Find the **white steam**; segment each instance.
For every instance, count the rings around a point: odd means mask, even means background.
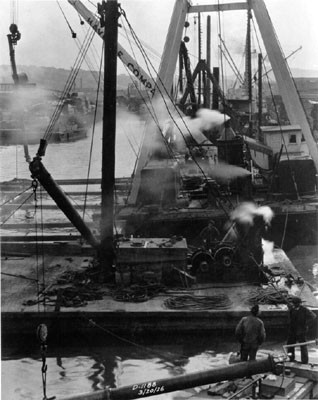
[[[241,167],[236,166],[227,164],[223,162],[218,162],[218,163],[214,165],[209,168],[209,176],[218,180],[223,181],[230,181],[236,178],[241,177],[245,177],[251,175],[251,172]]]
[[[197,158],[196,163],[189,164],[185,164],[182,168],[182,172],[186,175],[197,176],[202,176],[202,172],[208,177],[213,179],[222,184],[227,184],[234,179],[238,178],[242,178],[251,175],[251,172],[241,167],[240,167],[222,162],[216,162],[212,161],[207,164],[206,162],[201,162],[201,160]],[[213,146],[211,146],[210,150],[213,151]]]
[[[212,129],[218,128],[227,121],[230,117],[216,110],[204,109],[198,110],[194,119],[187,116],[180,116],[170,99],[160,99],[153,100],[148,108],[151,113],[151,118],[154,118],[156,121],[155,125],[159,127],[166,139],[173,140],[176,146],[178,151],[182,152],[186,151],[189,140],[193,139],[199,145],[205,142],[205,144],[209,143],[206,136],[205,137],[204,132]],[[152,144],[156,147],[156,142]]]
[[[186,142],[192,139],[199,145],[203,143],[207,144],[210,143],[207,139],[208,138],[204,135],[204,131],[213,130],[211,129],[219,128],[222,124],[230,118],[216,110],[200,109],[196,114],[196,118],[191,118],[187,116],[182,118],[180,117],[175,118],[172,126],[170,123],[170,129],[172,129],[172,135],[177,145],[179,151],[185,150],[186,146]]]
[[[274,242],[271,242],[264,239],[262,239],[263,257],[264,264],[273,264],[275,261],[274,252]]]
[[[259,207],[253,203],[249,202],[245,202],[241,204],[232,212],[231,217],[232,220],[245,224],[254,225],[254,216],[262,216],[265,223],[269,225],[274,215],[274,213],[271,208],[267,206],[263,206]]]

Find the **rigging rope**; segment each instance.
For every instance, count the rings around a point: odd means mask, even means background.
[[[24,193],[31,189],[32,189],[32,185],[30,186],[18,194],[11,198],[6,201],[0,205],[0,209],[1,208],[7,204],[20,196]]]
[[[180,119],[183,123],[190,137],[196,142],[193,136],[186,123],[182,114],[178,108],[173,102],[171,98],[170,94],[165,86],[162,81],[159,75],[156,73],[157,78],[161,84],[163,88],[165,93],[164,94],[156,83],[156,89],[159,93],[166,107],[168,113],[184,140],[187,145],[187,141],[180,127],[172,115],[165,98],[165,94],[168,97],[172,104]],[[149,63],[155,72],[155,69],[149,58],[145,52],[137,36],[129,22],[123,9],[121,9],[122,14],[124,17],[132,33],[132,35],[143,56],[147,66],[148,71],[153,80],[152,72],[150,70]],[[205,173],[200,164],[193,156],[193,160],[197,166],[200,171],[206,182],[208,182],[208,178]],[[222,203],[218,202],[226,216],[228,214],[227,210],[224,207]],[[159,121],[155,118],[155,122],[157,125],[161,134],[163,133],[160,127]],[[168,145],[165,139],[164,144],[165,142],[166,147]],[[192,153],[191,149],[190,151],[191,155]]]
[[[177,360],[184,358],[184,356],[179,354],[172,354],[168,357],[167,355],[157,351],[150,348],[131,341],[116,334],[110,330],[98,324],[91,319],[85,318],[85,320],[89,322],[90,325],[99,329],[107,333],[117,339],[130,345],[132,345],[144,351],[146,351],[162,358],[166,361],[171,362],[174,364]]]
[[[86,37],[83,44],[82,48],[79,53],[75,61],[71,74],[70,74],[66,83],[62,94],[54,111],[49,124],[45,132],[43,139],[49,141],[50,138],[53,132],[53,129],[61,113],[65,100],[71,89],[78,74],[80,67],[82,64],[91,43],[95,34],[93,29]]]
[[[23,203],[18,206],[5,220],[1,223],[0,227],[4,225],[15,213],[16,212],[33,196],[33,193],[31,193],[23,202]]]
[[[288,217],[288,206],[287,209],[285,220],[283,234],[280,247],[283,248],[283,246],[285,238],[286,231],[287,227]]]
[[[274,107],[275,113],[279,127],[280,131],[281,139],[286,151],[286,155],[288,163],[288,166],[290,173],[295,189],[296,194],[298,199],[300,198],[298,189],[297,184],[295,178],[294,170],[292,168],[289,155],[288,150],[284,136],[281,122],[276,101],[274,96],[272,87],[269,76],[269,71],[266,70],[265,61],[264,63],[265,58],[262,58],[263,66],[265,72],[264,74],[266,77],[268,86],[270,91],[271,97]],[[259,49],[261,49],[260,43],[255,26],[253,18],[252,17],[252,22],[258,45]],[[284,54],[275,30],[273,26],[272,27],[276,40],[280,48],[281,52],[284,58]],[[298,94],[299,93],[296,86],[287,62],[286,61],[286,66],[290,73],[291,78],[292,78]],[[307,118],[308,121],[308,117]]]
[[[170,94],[163,84],[163,83],[151,61],[144,50],[142,45],[138,37],[134,31],[127,18],[123,9],[122,14],[124,17],[135,41],[146,63],[147,68],[151,78],[155,81],[149,66],[150,65],[155,73],[157,78],[160,82],[166,93],[163,94],[157,84],[155,89],[158,90],[166,106],[168,113],[178,128],[183,137],[183,133],[176,123],[170,111],[164,96],[165,95],[172,101],[172,100]],[[172,104],[175,109],[178,113],[185,126],[188,131],[189,135],[194,139],[188,127],[183,120],[183,116],[178,109],[174,103],[172,102]],[[160,127],[160,123],[154,114],[153,118],[156,123],[161,131]],[[153,104],[151,102],[152,109],[154,110]]]

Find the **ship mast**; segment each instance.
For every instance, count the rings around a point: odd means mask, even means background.
[[[100,254],[101,271],[104,279],[107,280],[112,274],[112,268],[114,256],[113,239],[113,233],[114,219],[113,215],[114,201],[115,173],[116,106],[117,66],[118,15],[119,17],[117,0],[109,0],[106,2],[104,0],[98,6],[98,11],[101,17],[100,19],[101,27],[104,27],[104,97],[103,120],[102,153],[102,175],[101,190],[102,194],[100,231],[101,235]]]
[[[247,25],[246,48],[246,60],[245,81],[245,85],[247,89],[248,93],[249,111],[249,134],[251,137],[252,133],[252,100],[253,102],[252,93],[252,80],[251,75],[252,77],[251,64],[251,17],[252,19],[251,11],[250,0],[248,0],[247,21]]]

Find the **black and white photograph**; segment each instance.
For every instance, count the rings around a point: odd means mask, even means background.
[[[159,400],[246,399],[318,399],[318,44],[318,0],[2,0],[0,10],[0,81],[1,367],[1,400],[130,400],[151,397]]]

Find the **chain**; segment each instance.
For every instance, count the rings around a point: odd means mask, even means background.
[[[34,195],[34,199],[36,206],[35,204],[35,208],[37,208],[37,191],[36,193],[38,186],[38,181],[35,179],[34,178],[31,185],[33,190]]]
[[[37,329],[37,336],[41,344],[41,350],[42,366],[41,371],[42,375],[43,393],[43,400],[53,400],[56,398],[55,396],[48,398],[46,394],[46,377],[47,371],[46,356],[47,346],[46,341],[48,333],[47,326],[44,324],[40,324]]]

